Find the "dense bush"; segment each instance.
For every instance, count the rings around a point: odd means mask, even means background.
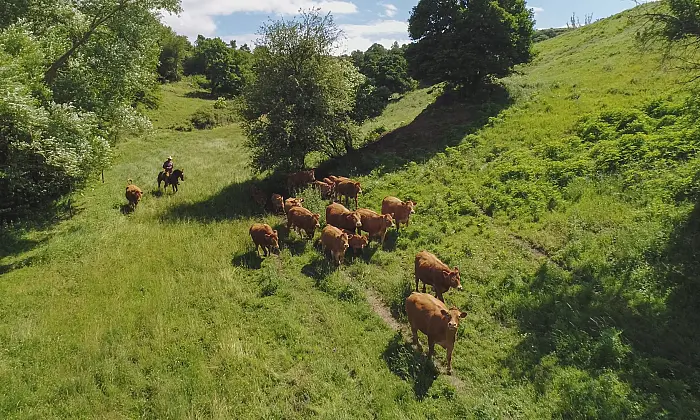
[[[48,98],[49,94],[41,82],[40,64],[43,59],[40,46],[27,31],[20,27],[15,27],[0,32],[0,87],[0,197],[0,219],[12,218],[43,203],[60,197],[92,172],[106,164],[109,153],[109,145],[98,128],[98,118],[94,113],[82,111],[72,105],[55,103],[50,101],[43,104],[32,95]]]
[[[219,98],[213,105],[204,106],[195,111],[190,118],[190,121],[193,127],[199,129],[209,129],[231,123],[237,120],[238,116],[238,102],[228,101],[223,98]]]

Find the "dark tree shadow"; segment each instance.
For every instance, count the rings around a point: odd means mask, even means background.
[[[397,332],[388,343],[383,355],[385,361],[389,370],[400,378],[412,384],[415,395],[418,400],[423,400],[428,393],[435,379],[437,379],[439,373],[431,360],[413,348],[411,344],[405,341],[401,333]]]
[[[505,362],[515,376],[532,380],[540,391],[544,391],[547,374],[541,363],[545,356],[556,354],[559,365],[578,367],[595,377],[607,369],[615,369],[638,395],[637,401],[646,401],[644,416],[664,411],[672,418],[686,418],[691,413],[700,413],[700,291],[700,204],[696,204],[688,218],[674,229],[667,242],[645,252],[643,259],[621,259],[608,269],[586,264],[568,273],[550,262],[541,266],[515,309],[519,327],[526,337]],[[668,296],[656,304],[631,302],[632,297],[638,295],[640,287],[636,278],[640,267],[650,268],[644,284],[656,296]]]
[[[218,96],[205,91],[197,90],[196,91],[192,91],[185,93],[184,97],[198,99],[211,100],[215,100],[219,97]]]
[[[309,263],[302,267],[301,272],[308,277],[315,280],[318,283],[325,280],[328,276],[337,270],[337,266],[323,255],[315,255]]]
[[[284,240],[283,245],[284,243],[284,248],[288,249],[291,255],[296,256],[302,255],[304,253],[309,242],[307,239],[299,237],[295,232],[294,237],[288,237]]]
[[[266,183],[255,180],[248,180],[244,182],[232,184],[227,186],[210,198],[196,203],[185,203],[169,208],[162,217],[163,221],[178,220],[196,220],[206,222],[246,218],[262,214],[269,209],[269,199],[274,189],[267,187]],[[265,199],[266,203],[263,207],[252,198],[252,187],[259,189]]]
[[[231,263],[233,266],[246,268],[256,270],[260,269],[263,259],[255,250],[256,249],[252,249],[246,252],[237,254],[232,257]]]
[[[397,244],[398,239],[400,234],[396,229],[391,229],[387,231],[384,242],[381,246],[386,251],[392,251],[396,250]]]
[[[426,161],[449,146],[454,146],[461,142],[465,135],[475,132],[486,124],[489,118],[497,115],[513,103],[506,89],[500,85],[491,85],[467,97],[458,92],[450,91],[445,92],[426,108],[410,123],[385,134],[377,140],[345,155],[325,162],[317,168],[317,179],[332,174],[343,174],[366,175],[373,171],[377,171],[381,174],[396,171],[410,162],[422,163]]]

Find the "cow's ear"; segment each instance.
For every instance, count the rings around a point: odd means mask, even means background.
[[[450,271],[448,270],[442,270],[442,273],[445,278],[449,277],[450,273]]]
[[[441,309],[441,313],[443,317],[449,318],[450,316],[449,312],[445,309]]]
[[[467,314],[466,312],[460,312],[459,318],[464,318],[468,315]]]
[[[273,230],[274,235],[278,235],[278,231],[277,230]]]
[[[457,266],[455,266],[454,269],[454,271],[459,273],[459,270]]]

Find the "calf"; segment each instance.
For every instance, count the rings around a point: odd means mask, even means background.
[[[445,348],[447,355],[447,375],[452,374],[452,356],[460,319],[466,317],[467,314],[454,307],[448,310],[445,304],[431,295],[423,293],[412,292],[405,302],[405,306],[413,337],[413,343],[422,352],[417,332],[421,331],[427,336],[429,345],[428,358],[432,357],[434,353],[434,347],[436,343]]]
[[[284,213],[287,214],[292,207],[302,207],[304,200],[303,198],[299,198],[289,197],[284,202]]]
[[[404,202],[395,197],[388,196],[383,199],[382,205],[381,214],[391,214],[396,224],[397,232],[399,229],[401,224],[404,223],[407,227],[409,223],[409,216],[415,213],[414,208],[417,204],[411,200]]]
[[[294,192],[298,188],[309,184],[315,181],[315,169],[309,169],[311,170],[302,171],[294,173],[288,175],[287,184],[288,189],[290,194]]]
[[[314,181],[313,184],[316,189],[318,189],[323,199],[328,199],[332,197],[334,192],[334,188],[335,184],[331,183],[331,184],[321,181]]]
[[[284,201],[282,196],[278,194],[274,193],[273,193],[271,197],[271,201],[273,210],[276,213],[284,213]]]
[[[361,222],[362,226],[359,228],[363,231],[368,232],[371,241],[371,238],[376,236],[380,237],[380,243],[384,243],[387,229],[394,226],[393,218],[390,214],[380,215],[373,211],[368,209],[361,208],[355,211],[361,215]]]
[[[344,196],[347,204],[347,202],[350,198],[354,198],[355,202],[355,208],[359,207],[358,206],[358,194],[362,193],[361,187],[359,182],[354,181],[350,180],[345,180],[337,183],[335,188],[337,197],[339,198]]]
[[[321,243],[325,252],[326,250],[330,250],[335,263],[339,265],[344,261],[344,254],[348,247],[348,235],[339,229],[331,225],[326,225],[321,234]]]
[[[443,293],[447,292],[451,287],[462,290],[459,269],[455,266],[453,271],[433,254],[424,250],[416,254],[415,259],[415,272],[416,292],[418,292],[419,280],[423,280],[423,293],[426,293],[426,284],[430,284],[435,292],[438,299],[444,302]]]
[[[326,207],[326,223],[341,229],[346,229],[354,233],[362,224],[360,215],[356,212],[351,212],[341,204],[337,203],[332,203]]]
[[[287,226],[288,230],[295,228],[301,236],[300,229],[306,232],[309,239],[312,239],[316,228],[320,227],[319,220],[321,215],[312,213],[312,212],[305,208],[296,206],[291,208],[287,214]]]
[[[129,179],[125,194],[129,206],[132,211],[135,209],[143,194],[142,190],[140,188],[133,184],[131,179]]]
[[[272,252],[278,254],[279,252],[278,235],[277,230],[273,230],[269,225],[265,224],[255,223],[249,228],[249,233],[256,247],[256,252],[259,256],[259,247],[263,248],[264,256],[268,256]]]
[[[353,250],[353,254],[359,251],[360,254],[362,254],[363,250],[368,244],[369,240],[367,235],[359,235],[344,229],[343,231],[348,235],[348,241],[349,247]]]

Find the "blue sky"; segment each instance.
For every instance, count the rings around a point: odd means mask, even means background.
[[[411,9],[417,4],[417,0],[388,0],[380,2],[374,2],[366,0],[182,0],[183,12],[178,16],[165,16],[163,20],[177,32],[187,36],[193,41],[199,33],[208,37],[218,36],[226,40],[236,39],[239,45],[246,43],[252,44],[256,37],[255,33],[268,18],[291,17],[301,8],[319,7],[324,11],[330,11],[347,36],[340,52],[347,52],[357,49],[364,50],[376,42],[389,46],[395,41],[402,43],[408,42],[407,21]],[[603,18],[635,6],[633,0],[529,0],[527,6],[535,10],[537,28],[563,27],[574,12],[583,20],[584,15],[593,14],[594,19]]]

